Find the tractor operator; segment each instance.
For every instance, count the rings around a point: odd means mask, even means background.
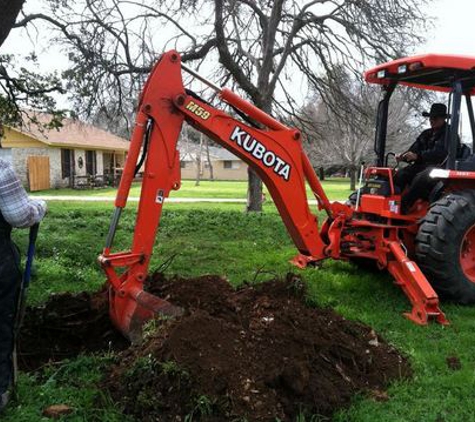
[[[397,171],[394,178],[395,185],[403,192],[405,188],[409,186],[408,191],[403,195],[401,207],[403,213],[407,213],[410,208],[418,198],[427,199],[432,189],[435,185],[429,175],[430,171],[434,168],[442,166],[448,155],[448,147],[445,141],[445,137],[448,127],[446,120],[448,116],[446,104],[433,103],[429,112],[423,112],[422,115],[429,118],[431,128],[423,131],[409,149],[405,153],[396,155],[396,160],[410,163],[410,165]],[[460,150],[460,141],[458,138],[458,146],[457,150]]]
[[[0,159],[0,414],[4,410],[9,400],[9,389],[12,383],[13,375],[14,324],[17,304],[22,274],[20,268],[20,257],[18,249],[11,239],[12,227],[25,228],[40,222],[46,213],[46,203],[43,201],[30,199],[11,166],[7,161]]]

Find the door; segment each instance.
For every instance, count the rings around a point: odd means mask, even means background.
[[[48,156],[29,156],[27,160],[28,177],[29,187],[30,191],[36,191],[50,189],[50,165]]]

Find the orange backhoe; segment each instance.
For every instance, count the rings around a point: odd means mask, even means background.
[[[437,292],[448,299],[463,303],[475,302],[475,232],[475,173],[470,155],[463,161],[457,159],[456,141],[462,95],[466,97],[473,134],[475,128],[470,96],[475,92],[475,57],[427,55],[403,59],[384,64],[364,73],[368,82],[382,84],[384,95],[378,107],[375,146],[377,164],[364,170],[364,182],[354,203],[330,202],[327,197],[303,149],[300,132],[281,123],[226,88],[220,88],[182,64],[178,53],[172,50],[162,55],[152,72],[142,92],[129,152],[115,202],[115,208],[104,250],[99,260],[107,276],[110,288],[110,315],[115,325],[132,341],[140,341],[142,324],[156,314],[179,315],[182,309],[143,290],[163,205],[171,191],[180,189],[180,159],[177,143],[184,120],[239,157],[256,171],[267,187],[290,235],[299,252],[292,262],[301,268],[328,258],[353,261],[357,264],[371,262],[380,269],[387,269],[412,303],[412,310],[404,315],[418,324],[425,325],[431,318],[444,325],[449,323],[440,308]],[[388,167],[385,148],[390,97],[398,84],[445,92],[450,96],[450,131],[446,135],[449,153],[445,169],[434,169],[430,176],[438,181],[428,200],[417,200],[409,212],[403,214],[400,207],[402,194],[394,184],[393,177],[396,169]],[[113,239],[136,172],[144,165],[141,194],[131,251],[112,253]],[[183,86],[182,71],[186,71],[217,92],[220,99],[237,111],[242,121],[214,107]],[[308,182],[318,202],[318,209],[325,211],[327,217],[320,227],[317,217],[309,208],[305,187]]]

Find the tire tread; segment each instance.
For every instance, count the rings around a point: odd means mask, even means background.
[[[462,304],[475,304],[475,283],[470,281],[465,275],[462,270],[459,259],[460,244],[464,237],[465,233],[475,222],[475,190],[464,190],[459,192],[450,194],[432,204],[422,222],[415,240],[415,248],[416,260],[419,266],[428,279],[432,286],[441,297]]]

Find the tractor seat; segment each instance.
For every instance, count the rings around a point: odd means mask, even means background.
[[[464,144],[462,144],[458,152],[456,164],[456,170],[465,171],[475,171],[475,155],[471,151],[470,147]]]

